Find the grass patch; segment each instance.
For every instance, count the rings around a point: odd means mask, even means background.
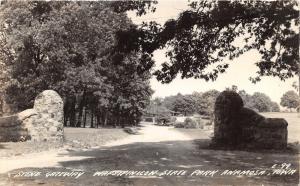
[[[88,148],[102,145],[106,143],[124,138],[130,135],[121,128],[110,128],[112,129],[106,128],[101,129],[81,128],[64,128],[64,144],[60,143],[50,142],[46,141],[40,142],[29,141],[23,142],[6,142],[0,143],[0,157],[4,157],[19,156],[23,154],[35,153],[59,148],[66,146],[73,148]]]
[[[76,148],[88,148],[96,146],[104,145],[106,143],[117,140],[122,139],[130,135],[121,128],[96,128],[98,129],[90,128],[64,128],[64,136],[66,144]]]
[[[6,142],[0,143],[0,157],[4,157],[19,156],[23,154],[34,153],[45,151],[53,149],[61,148],[63,145],[62,143],[52,142],[39,142],[27,141],[25,142]]]

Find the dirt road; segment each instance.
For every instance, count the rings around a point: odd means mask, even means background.
[[[58,150],[52,150],[44,152],[27,154],[10,158],[4,157],[6,158],[0,158],[0,174],[16,169],[27,167],[38,167],[36,168],[45,167],[60,167],[59,162],[68,161],[72,161],[85,159],[91,157],[83,156],[69,156],[67,149],[60,149]],[[152,125],[145,125],[140,130],[138,135],[132,135],[125,139],[108,143],[101,147],[110,147],[123,145],[135,143],[163,142],[168,141],[177,141],[175,140],[184,141],[188,141],[192,140],[191,138],[177,131],[173,130],[169,130],[171,127],[159,127]],[[192,145],[189,142],[188,145]]]
[[[2,174],[0,183],[7,185],[15,185],[19,184],[24,185],[75,185],[138,185],[145,186],[150,185],[222,185],[269,185],[273,184],[286,185],[298,185],[299,177],[299,171],[295,174],[287,176],[269,175],[266,174],[261,176],[257,175],[221,175],[221,173],[228,170],[270,170],[274,164],[291,163],[292,168],[299,167],[299,158],[297,154],[277,153],[259,153],[239,151],[230,151],[212,150],[205,148],[209,142],[208,133],[204,132],[197,140],[172,128],[149,125],[145,125],[140,129],[140,134],[131,136],[123,140],[113,142],[100,147],[84,151],[80,150],[68,150],[66,149],[28,155],[16,158],[4,159],[0,159],[0,170]],[[23,173],[31,173],[35,172],[37,176],[27,175]],[[20,172],[24,175],[17,176]],[[117,172],[111,172],[115,170],[120,170]]]

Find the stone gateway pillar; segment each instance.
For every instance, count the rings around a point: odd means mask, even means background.
[[[242,99],[236,92],[230,91],[223,91],[217,98],[215,103],[214,114],[215,119],[214,124],[214,142],[218,144],[222,144],[233,145],[237,142],[237,136],[239,129],[240,131],[240,127],[238,124],[238,117],[240,109],[243,107],[243,103]]]
[[[52,90],[45,90],[36,97],[34,103],[34,108],[23,111],[17,114],[0,118],[0,141],[2,142],[15,141],[13,142],[30,140],[35,141],[63,142],[63,102],[62,98],[58,94],[58,93]]]
[[[33,108],[38,114],[37,120],[35,123],[41,125],[38,127],[37,125],[37,128],[43,128],[45,135],[41,134],[41,132],[34,128],[28,131],[32,133],[33,134],[40,134],[37,136],[32,136],[33,139],[40,140],[62,140],[63,138],[63,101],[61,97],[60,97],[58,93],[52,90],[45,90],[36,97],[34,103],[34,108]]]
[[[20,120],[24,127],[28,129],[28,132],[31,140],[36,141],[63,141],[63,102],[62,98],[58,94],[58,93],[52,90],[45,90],[36,97],[34,103],[34,108],[26,110],[18,114]]]
[[[236,92],[232,91],[223,91],[217,98],[215,103],[214,114],[214,134],[213,141],[212,145],[215,146],[233,148],[254,148],[258,149],[260,148],[279,149],[286,148],[287,144],[287,128],[288,124],[285,119],[279,118],[266,118],[263,116],[248,108],[243,107],[243,101],[241,97]]]
[[[34,110],[38,112],[39,113],[43,114],[49,118],[50,118],[60,123],[64,122],[63,121],[63,101],[61,97],[60,97],[58,93],[52,90],[45,90],[36,97],[34,103]]]

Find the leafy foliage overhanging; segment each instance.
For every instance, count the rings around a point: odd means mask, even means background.
[[[226,58],[233,59],[248,51],[253,49],[258,50],[261,56],[260,60],[255,62],[259,69],[256,76],[249,79],[254,82],[259,81],[262,76],[271,76],[278,77],[282,80],[292,77],[299,72],[299,13],[297,1],[191,1],[189,9],[182,12],[177,20],[173,19],[169,20],[162,26],[154,21],[148,23],[144,23],[138,27],[132,27],[126,31],[117,32],[118,44],[117,50],[124,52],[139,51],[143,53],[145,59],[151,59],[154,51],[158,49],[167,48],[166,56],[168,56],[171,61],[163,63],[161,69],[154,72],[158,80],[164,83],[170,83],[179,73],[183,79],[192,77],[204,79],[207,81],[216,79],[220,73],[224,73],[230,64],[222,62]],[[142,64],[145,70],[149,70],[154,65],[152,60],[144,60]]]

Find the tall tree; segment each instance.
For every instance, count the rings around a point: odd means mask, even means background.
[[[300,103],[300,99],[296,92],[292,91],[287,91],[286,94],[285,92],[281,98],[281,103],[280,101],[281,106],[286,107],[290,109],[299,107]]]
[[[215,102],[216,99],[220,93],[219,91],[213,89],[208,91],[207,91],[202,94],[198,107],[199,107],[199,111],[198,111],[200,114],[209,115],[211,116],[213,114]]]
[[[21,110],[31,105],[34,97],[42,90],[50,88],[57,90],[60,94],[65,95],[70,93],[82,95],[87,86],[92,86],[101,83],[101,77],[95,75],[96,71],[105,70],[108,50],[112,47],[115,41],[114,34],[117,30],[124,29],[131,23],[124,15],[115,13],[109,9],[105,3],[97,2],[30,2],[10,1],[1,6],[1,20],[2,26],[0,32],[4,34],[3,41],[3,50],[8,51],[13,51],[12,54],[1,52],[1,59],[8,65],[13,65],[12,77],[15,80],[7,90],[9,92],[15,92],[15,94],[11,94],[10,98],[15,100],[19,105]],[[19,100],[20,95],[27,95],[20,98]]]
[[[279,112],[280,110],[278,103],[271,101],[271,98],[265,94],[264,93],[256,92],[252,95],[248,94],[245,90],[241,90],[237,93],[242,97],[244,104],[245,107],[253,109],[259,112]]]
[[[260,112],[268,112],[272,111],[272,102],[271,100],[266,94],[258,92],[256,92],[252,95],[253,101],[252,99],[253,103],[252,102],[253,106],[253,107],[257,109],[259,113]]]
[[[173,96],[169,96],[164,99],[163,104],[165,107],[172,111],[180,113],[184,115],[190,115],[196,112],[196,103],[194,97],[191,95],[183,95],[179,93],[177,95]]]
[[[138,53],[133,52],[126,54],[119,53],[114,50],[116,42],[115,33],[121,30],[128,29],[132,24],[124,12],[116,12],[114,2],[78,2],[6,1],[0,8],[0,43],[1,47],[0,60],[4,63],[6,68],[11,70],[8,86],[5,87],[5,93],[9,101],[18,106],[18,110],[22,110],[31,106],[36,95],[44,89],[53,89],[63,96],[65,101],[65,124],[79,127],[86,124],[86,116],[90,114],[92,127],[116,121],[109,121],[109,115],[129,114],[131,120],[138,120],[141,110],[145,107],[151,96],[151,90],[149,84],[150,72],[142,72],[136,68],[141,58],[137,58]]]

